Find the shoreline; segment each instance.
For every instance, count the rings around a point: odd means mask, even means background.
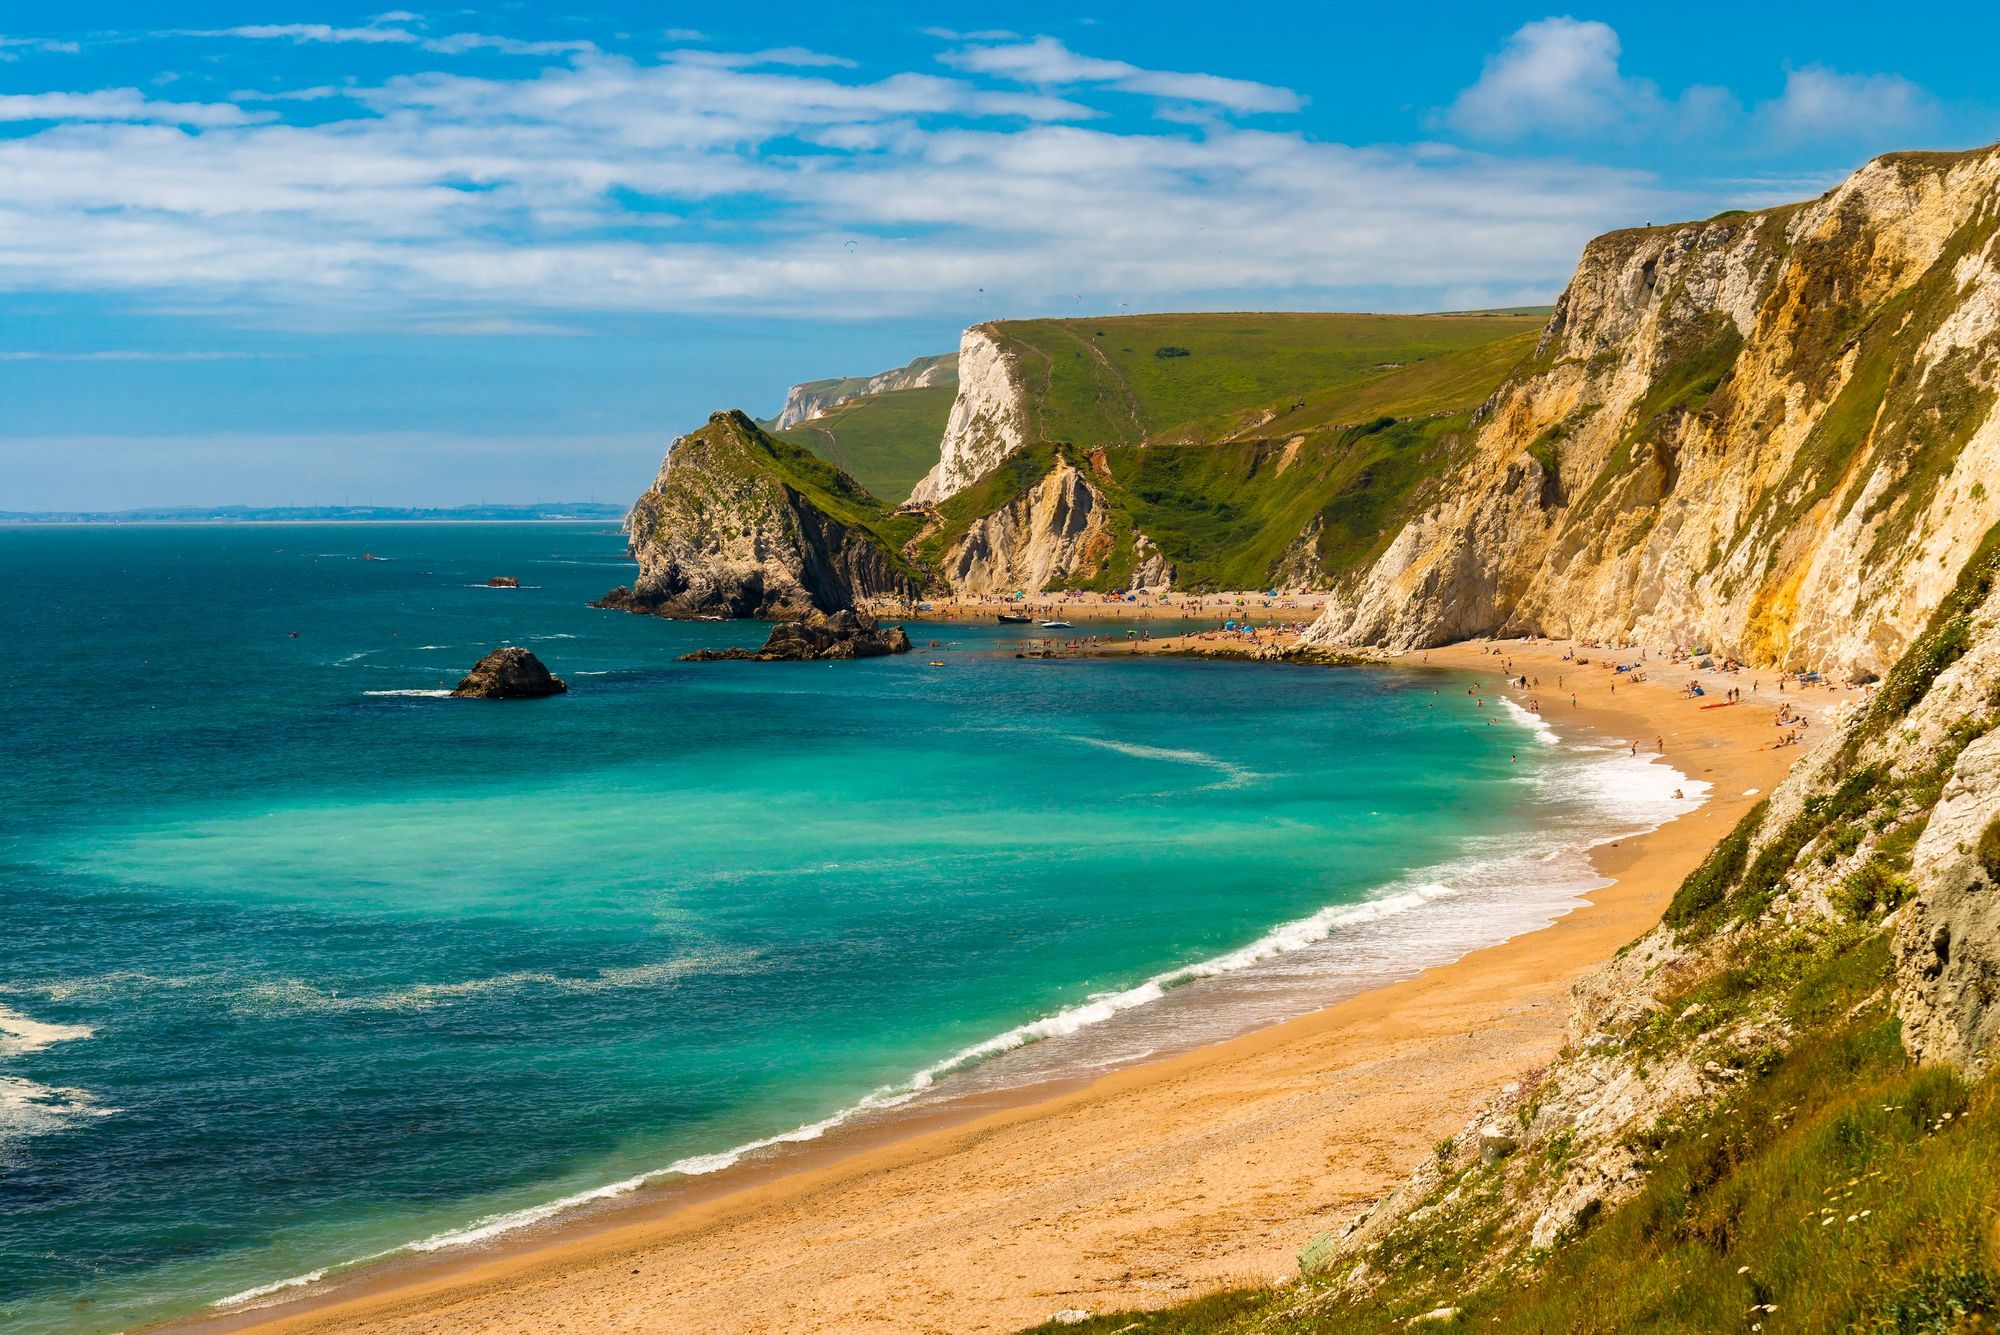
[[[1776,733],[1759,701],[1706,715],[1662,681],[1609,694],[1610,675],[1578,668],[1577,700],[1546,715],[1616,739],[1659,736],[1680,773],[1712,783],[1709,801],[1653,831],[1590,850],[1589,862],[1610,883],[1553,923],[1288,1021],[1097,1077],[1064,1080],[936,1106],[910,1118],[840,1129],[806,1150],[742,1165],[713,1179],[684,1179],[486,1246],[364,1264],[330,1287],[252,1309],[210,1309],[170,1329],[434,1329],[441,1323],[527,1331],[585,1315],[590,1329],[655,1329],[666,1312],[713,1330],[1014,1330],[1057,1311],[1162,1305],[1232,1280],[1289,1276],[1296,1251],[1394,1183],[1437,1138],[1457,1129],[1485,1095],[1554,1051],[1564,1028],[1568,984],[1652,923],[1675,884],[1797,754],[1764,746]],[[1475,642],[1382,661],[1500,675],[1503,661]],[[1509,657],[1552,672],[1561,645],[1506,642]],[[1009,1275],[986,1264],[999,1252],[1015,1259]]]

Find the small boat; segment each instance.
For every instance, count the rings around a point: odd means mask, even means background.
[[[996,614],[998,622],[1002,624],[1031,624],[1031,617],[1025,614],[1003,613]]]
[[[928,665],[933,668],[937,668],[946,666],[945,662],[941,660],[930,660]]]
[[[1044,629],[1073,629],[1073,624],[1062,620],[1046,620],[1039,623],[1039,626]]]

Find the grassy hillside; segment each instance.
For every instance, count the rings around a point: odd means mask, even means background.
[[[804,448],[854,477],[875,495],[892,504],[900,503],[928,469],[937,462],[939,447],[956,391],[954,386],[942,385],[861,396],[838,405],[824,414],[779,434],[781,439]]]
[[[1334,422],[1339,394],[1363,389],[1434,359],[1533,334],[1546,320],[1543,314],[1381,315],[1306,313],[1154,314],[1101,319],[1010,321],[993,325],[1011,355],[1037,417],[1030,434],[1091,447],[1170,439],[1203,442],[1232,437],[1301,403],[1318,407],[1311,424]],[[1405,381],[1406,412],[1476,404],[1524,349],[1520,342],[1433,377],[1430,385]],[[1496,360],[1505,363],[1487,379],[1486,370]]]

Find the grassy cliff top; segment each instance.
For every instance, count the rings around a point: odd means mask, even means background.
[[[1029,434],[1090,447],[1167,439],[1201,441],[1234,438],[1277,416],[1313,408],[1312,426],[1363,420],[1379,414],[1412,415],[1471,406],[1490,392],[1546,320],[1541,313],[1390,315],[1331,313],[1202,313],[1002,322],[987,326],[1013,362],[1038,418]],[[1388,381],[1389,409],[1356,405],[1348,418],[1341,397]],[[1426,382],[1407,375],[1418,366],[1448,356],[1456,360]],[[1464,354],[1498,343],[1509,345],[1467,361]]]
[[[852,476],[879,497],[894,504],[904,499],[938,458],[940,443],[957,390],[950,384],[864,395],[835,406],[830,411],[779,434],[780,439],[805,449]]]

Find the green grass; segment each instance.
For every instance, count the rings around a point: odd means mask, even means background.
[[[1521,339],[1546,322],[1541,314],[1387,315],[1296,313],[1148,314],[1104,319],[1010,321],[991,326],[1014,361],[1037,415],[1029,434],[1094,447],[1172,438],[1203,442],[1243,435],[1246,423],[1267,412],[1291,413],[1293,403],[1324,403],[1341,391],[1355,391],[1422,362],[1514,338],[1510,351],[1439,373],[1434,384],[1406,379],[1395,408],[1363,404],[1355,410],[1362,420],[1386,411],[1395,415],[1465,406],[1489,393],[1520,353]],[[1321,410],[1302,425],[1324,425],[1337,419]],[[1185,348],[1187,356],[1156,356],[1162,348]]]
[[[876,496],[893,504],[905,499],[918,481],[937,462],[940,444],[956,392],[953,386],[941,385],[858,397],[831,409],[828,413],[779,434],[781,439],[804,448],[854,477]]]

